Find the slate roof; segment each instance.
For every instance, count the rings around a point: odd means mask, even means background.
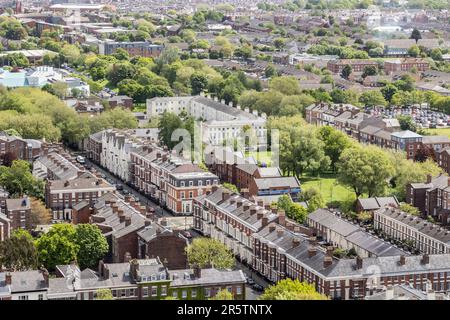
[[[393,197],[382,197],[364,198],[366,199],[359,198],[358,201],[360,205],[363,210],[375,210],[390,204],[399,205],[399,203],[395,196]]]
[[[259,178],[255,179],[255,182],[259,190],[269,189],[273,188],[282,187],[299,188],[300,184],[297,178],[292,176],[288,177],[279,177],[263,178]]]

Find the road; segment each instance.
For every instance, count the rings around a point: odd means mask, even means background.
[[[148,197],[139,192],[127,185],[119,178],[115,176],[107,170],[96,164],[87,159],[85,165],[92,166],[97,171],[105,176],[107,181],[113,184],[120,184],[123,186],[123,191],[122,191],[117,191],[123,194],[124,191],[129,193],[136,199],[140,201],[142,205],[146,205],[155,209],[155,213],[161,217],[166,216],[174,216],[167,209],[162,208]]]
[[[264,288],[268,287],[270,285],[268,281],[264,278],[260,276],[255,272],[250,269],[250,268],[238,261],[236,261],[236,265],[237,269],[242,270],[247,277],[253,279],[255,283],[260,285]],[[257,300],[258,298],[262,293],[257,291],[253,290],[251,286],[247,284],[246,287],[246,300]]]

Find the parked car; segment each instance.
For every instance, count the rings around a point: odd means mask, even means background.
[[[79,155],[79,156],[76,157],[76,161],[81,164],[84,164],[85,163],[85,159],[84,157]]]
[[[183,230],[182,235],[188,239],[191,239],[192,238],[192,234],[188,231],[184,231]]]
[[[252,285],[252,288],[254,291],[261,292],[264,290],[264,287],[260,285],[255,283],[255,284]]]
[[[121,184],[117,184],[115,185],[116,189],[120,191],[121,190],[123,190],[123,185]]]
[[[256,283],[255,282],[252,278],[246,277],[246,283],[252,286]]]

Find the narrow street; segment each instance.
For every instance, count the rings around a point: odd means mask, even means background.
[[[139,192],[129,186],[119,178],[115,176],[105,169],[98,165],[92,162],[85,157],[85,162],[86,160],[85,166],[90,166],[94,168],[98,172],[103,175],[108,182],[114,185],[119,184],[123,186],[123,190],[119,191],[116,191],[124,195],[124,191],[128,193],[140,201],[142,205],[146,205],[155,208],[155,213],[162,217],[165,216],[173,216],[169,211],[165,209],[160,207],[157,203],[153,202],[151,199]],[[74,154],[78,154],[80,153],[72,152]]]

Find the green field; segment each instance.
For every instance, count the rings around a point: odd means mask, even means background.
[[[432,135],[435,135],[446,136],[450,137],[450,128],[446,127],[448,128],[442,128],[428,129],[424,129],[424,131]]]
[[[263,162],[269,166],[271,165],[271,155],[272,157],[271,151],[264,151],[256,152],[258,151],[254,151],[252,152],[247,152],[245,153],[245,157],[253,157],[256,161]]]
[[[323,197],[326,203],[333,201],[344,201],[350,198],[354,199],[355,195],[352,190],[337,183],[335,174],[327,174],[320,177],[306,177],[300,179],[302,190],[307,189],[313,187],[321,191]]]

